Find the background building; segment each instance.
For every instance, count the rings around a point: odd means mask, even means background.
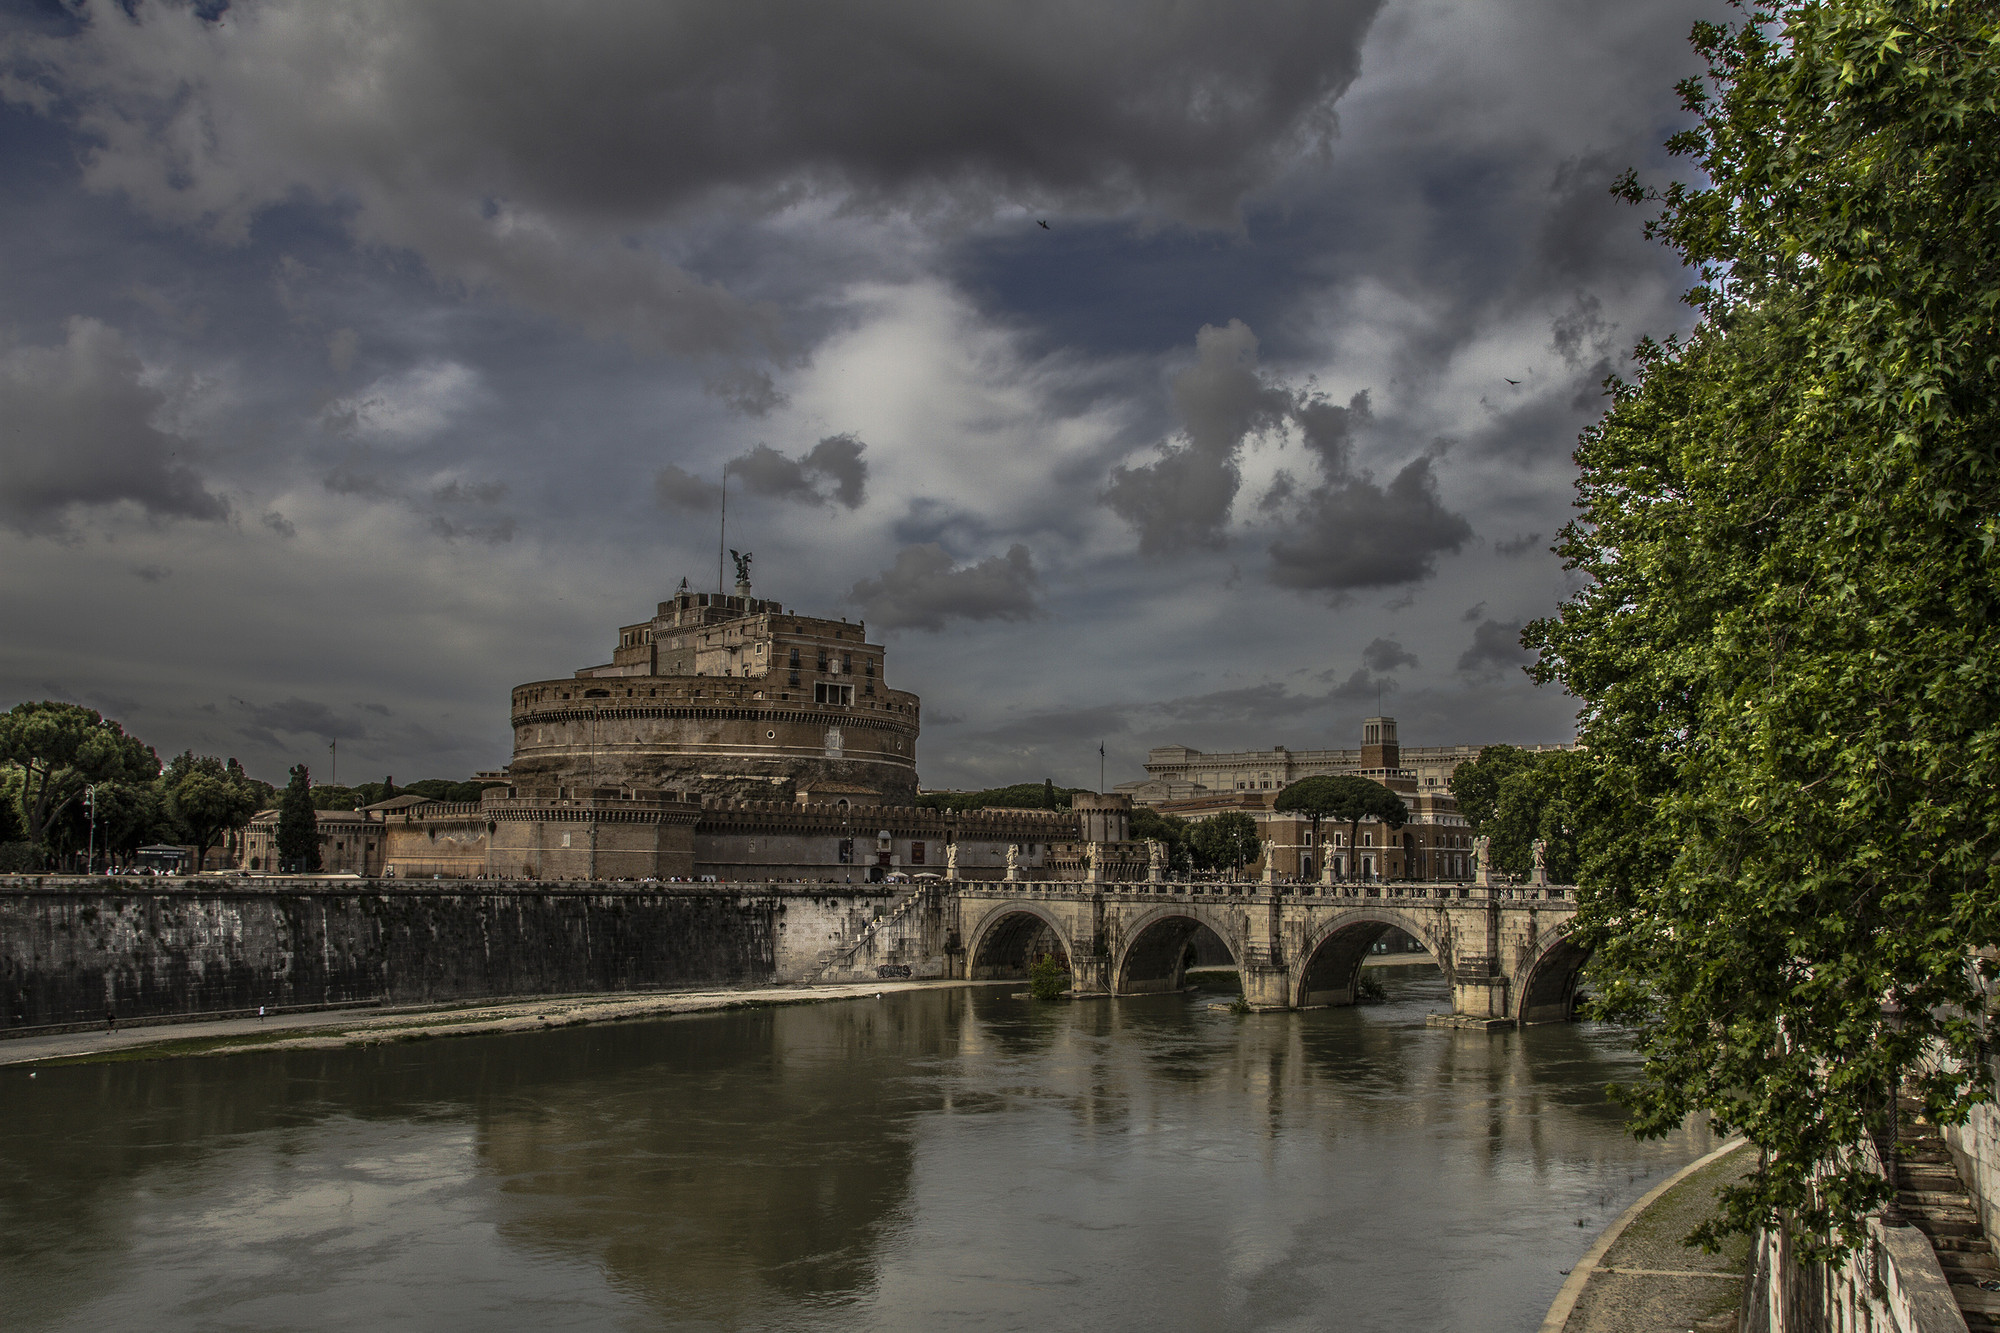
[[[1387,744],[1395,746],[1395,719],[1383,717],[1365,720],[1363,746],[1355,749],[1292,750],[1280,745],[1267,750],[1208,753],[1178,744],[1152,748],[1144,765],[1148,778],[1116,785],[1115,790],[1131,796],[1137,804],[1153,805],[1233,792],[1276,791],[1307,776],[1361,773],[1380,766],[1381,750],[1370,757],[1369,727],[1385,727]],[[1456,766],[1477,757],[1486,747],[1482,745],[1396,747],[1398,770],[1410,774],[1418,790],[1445,789]],[[1574,744],[1540,744],[1517,747],[1533,752],[1574,749]]]

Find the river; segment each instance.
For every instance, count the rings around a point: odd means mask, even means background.
[[[1709,1146],[1698,1129],[1645,1145],[1627,1138],[1602,1086],[1634,1071],[1618,1031],[1580,1024],[1493,1035],[1426,1028],[1424,1015],[1446,1007],[1442,978],[1426,967],[1383,969],[1391,1000],[1369,1008],[1236,1016],[1213,994],[1036,1005],[1004,988],[960,989],[547,1032],[204,1059],[0,1071],[0,1296],[9,1330],[543,1329],[1448,1330],[1531,1331],[1588,1240],[1648,1185]]]

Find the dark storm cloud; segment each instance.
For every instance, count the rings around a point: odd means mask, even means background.
[[[173,571],[170,567],[158,564],[147,564],[133,567],[130,572],[136,577],[147,583],[158,583],[171,576]]]
[[[1510,668],[1524,665],[1534,657],[1520,644],[1521,622],[1498,622],[1489,618],[1481,620],[1475,628],[1471,644],[1459,658],[1456,669],[1461,673],[1478,676],[1499,674]]]
[[[822,194],[870,209],[1060,205],[1231,223],[1242,196],[1303,156],[1327,151],[1337,131],[1333,106],[1352,81],[1380,0],[1257,0],[1165,7],[1142,0],[1039,8],[1029,22],[1009,7],[898,0],[857,8],[788,0],[752,6],[604,0],[580,23],[540,6],[454,0],[415,6],[384,0],[294,0],[233,9],[217,24],[190,7],[98,2],[69,35],[17,30],[4,48],[11,98],[72,124],[89,143],[86,178],[163,218],[240,239],[258,215],[301,195],[344,202],[356,238],[420,253],[436,273],[643,346],[696,356],[784,355],[778,317],[629,243],[631,230],[713,206],[767,214]],[[776,389],[723,372],[714,391],[748,413],[770,410]]]
[[[1320,395],[1302,398],[1293,414],[1301,440],[1318,461],[1322,474],[1330,478],[1344,476],[1349,471],[1355,431],[1370,421],[1369,395],[1364,391],[1354,395],[1346,405],[1339,405]]]
[[[260,520],[263,526],[283,538],[294,538],[297,534],[297,527],[283,513],[274,510],[265,513]]]
[[[744,416],[763,418],[787,402],[787,398],[776,386],[769,372],[756,368],[739,366],[708,377],[703,384],[708,393]]]
[[[20,346],[0,354],[0,525],[28,535],[59,536],[68,532],[77,511],[125,502],[156,519],[221,520],[230,513],[227,501],[212,493],[181,455],[192,450],[192,442],[157,428],[153,422],[166,403],[162,392],[146,382],[143,365],[118,331],[92,318],[70,318],[64,343],[54,347]]]
[[[1405,465],[1385,488],[1364,475],[1321,486],[1307,493],[1284,536],[1270,545],[1270,581],[1285,588],[1340,593],[1369,588],[1386,588],[1431,577],[1439,556],[1460,550],[1473,534],[1467,519],[1447,508],[1439,497],[1431,458],[1422,456]]]
[[[1326,696],[1328,700],[1340,702],[1374,702],[1384,694],[1397,688],[1397,681],[1392,677],[1371,674],[1366,668],[1357,669],[1333,688]]]
[[[1419,665],[1418,658],[1394,638],[1380,637],[1373,639],[1362,651],[1363,666],[1379,672],[1391,671],[1400,666],[1415,667]]]
[[[1026,713],[964,738],[967,747],[1015,753],[1028,749],[1058,749],[1085,737],[1136,734],[1158,738],[1176,734],[1230,735],[1252,737],[1262,734],[1292,732],[1311,724],[1328,706],[1363,701],[1373,705],[1379,689],[1394,689],[1393,682],[1360,669],[1322,694],[1296,693],[1280,682],[1268,682],[1178,697],[1160,702],[1109,704]]]
[[[509,487],[503,482],[476,483],[454,480],[435,488],[431,494],[430,524],[433,531],[448,541],[469,540],[491,545],[512,541],[518,528],[515,516],[488,512],[507,496]]]
[[[698,477],[677,465],[670,464],[660,469],[655,478],[655,499],[661,508],[686,510],[697,512],[713,512],[717,507],[721,497],[721,487],[717,482]]]
[[[362,471],[350,464],[341,464],[321,476],[322,487],[335,494],[383,499],[392,498],[396,492],[378,475]]]
[[[509,492],[506,483],[469,483],[455,480],[433,489],[432,501],[442,504],[473,504],[490,506],[498,503]]]
[[[1085,738],[1094,741],[1127,733],[1132,725],[1130,708],[1112,705],[1040,711],[1007,720],[964,738],[966,750],[986,756],[987,769],[1024,760],[1042,763],[1042,752],[1078,747]]]
[[[1385,487],[1352,468],[1355,434],[1372,420],[1368,393],[1357,393],[1344,405],[1312,392],[1291,390],[1259,374],[1255,334],[1238,320],[1224,327],[1204,326],[1197,335],[1196,362],[1171,380],[1172,407],[1183,428],[1176,443],[1162,444],[1150,464],[1114,467],[1100,500],[1137,530],[1142,555],[1225,545],[1232,504],[1241,483],[1239,460],[1248,439],[1281,430],[1297,434],[1322,480],[1308,489],[1291,472],[1280,471],[1258,501],[1258,511],[1278,517],[1279,537],[1270,546],[1269,580],[1282,588],[1339,593],[1418,582],[1434,575],[1438,556],[1461,549],[1473,533],[1464,517],[1446,508],[1438,494],[1432,457],[1422,456],[1405,465]]]
[[[246,721],[242,734],[275,750],[287,749],[279,736],[316,735],[325,740],[358,739],[366,734],[366,729],[357,723],[343,721],[332,708],[321,702],[294,697],[261,706],[239,698],[233,701]]]
[[[949,553],[936,544],[909,547],[899,552],[893,565],[875,578],[856,582],[848,595],[880,629],[941,630],[950,619],[1016,621],[1030,620],[1041,614],[1036,595],[1041,582],[1026,546],[1016,543],[1004,554],[958,568]]]
[[[432,530],[447,540],[471,540],[491,545],[512,541],[517,527],[516,520],[508,515],[484,521],[465,521],[451,518],[443,514],[432,514],[430,522]]]
[[[1541,539],[1541,533],[1530,532],[1518,534],[1514,537],[1494,542],[1494,549],[1497,554],[1510,557],[1521,555],[1537,547]]]
[[[850,433],[822,438],[812,449],[794,459],[762,443],[724,465],[749,494],[811,504],[838,504],[852,510],[864,502],[868,465],[863,455],[866,445]],[[700,512],[716,510],[721,498],[721,485],[670,463],[656,474],[654,485],[656,502],[663,508]]]
[[[1222,327],[1204,326],[1197,334],[1195,363],[1172,377],[1170,398],[1181,427],[1180,442],[1160,445],[1158,458],[1144,465],[1114,467],[1101,498],[1107,506],[1138,529],[1142,554],[1222,545],[1232,503],[1240,483],[1238,458],[1246,438],[1282,426],[1295,406],[1292,394],[1267,382],[1257,371],[1257,336],[1239,320]]]
[[[991,533],[991,526],[977,515],[954,504],[929,496],[911,498],[905,515],[894,523],[890,533],[901,546],[935,544],[956,550],[965,545],[988,546]]]
[[[810,503],[837,503],[851,510],[864,501],[867,464],[862,455],[866,446],[852,435],[827,436],[806,453],[794,459],[762,443],[728,464],[728,471],[740,479],[747,492],[766,497]],[[671,484],[678,489],[685,489],[679,477]],[[831,483],[831,492],[822,491],[821,483]],[[666,485],[664,471],[658,484]]]

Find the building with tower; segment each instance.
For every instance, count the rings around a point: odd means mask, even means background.
[[[888,687],[884,646],[866,641],[865,624],[803,615],[752,595],[745,568],[733,595],[694,593],[683,587],[648,619],[620,627],[610,662],[580,668],[571,677],[525,683],[512,690],[514,754],[504,776],[520,788],[640,788],[740,800],[911,804],[917,793],[918,697]]]

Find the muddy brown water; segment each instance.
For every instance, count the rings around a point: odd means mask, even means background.
[[[1602,1086],[1635,1070],[1621,1032],[1582,1024],[1489,1035],[1426,1028],[1446,994],[1434,967],[1384,969],[1391,1002],[1362,1009],[1236,1016],[1213,993],[1040,1006],[997,987],[377,1048],[0,1071],[0,1323],[13,1330],[538,1329],[1144,1329],[1531,1330],[1595,1233],[1650,1184],[1709,1146],[1698,1130],[1644,1145],[1627,1138]]]

